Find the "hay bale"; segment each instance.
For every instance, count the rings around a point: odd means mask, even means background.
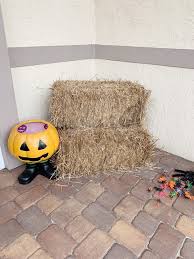
[[[60,148],[55,161],[59,175],[63,177],[67,175],[75,176],[94,174],[98,172],[105,172],[115,170],[127,170],[132,169],[137,166],[143,166],[151,160],[154,147],[154,142],[148,133],[140,127],[136,126],[132,126],[128,128],[93,128],[69,130],[59,130],[60,139],[61,141]]]
[[[141,85],[127,81],[57,81],[53,84],[50,105],[50,118],[52,123],[57,127],[71,128],[76,129],[74,128],[97,127],[127,127],[134,124],[141,124],[144,117],[145,108],[150,92],[144,89]]]

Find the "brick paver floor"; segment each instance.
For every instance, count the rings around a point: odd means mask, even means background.
[[[129,172],[106,175],[102,174],[95,176],[77,178],[67,181],[54,183],[39,175],[30,185],[23,186],[18,184],[17,177],[24,167],[16,168],[10,172],[5,169],[0,172],[0,259],[73,259],[133,259],[137,258],[148,259],[176,259],[180,258],[194,259],[194,202],[183,198],[172,199],[165,197],[160,198],[155,191],[148,191],[149,187],[155,186],[158,176],[165,171],[172,174],[174,167],[185,170],[194,170],[194,163],[162,151],[157,150],[153,166],[134,170]]]

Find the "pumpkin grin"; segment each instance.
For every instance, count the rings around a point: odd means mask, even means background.
[[[44,154],[42,156],[33,158],[19,156],[20,159],[26,161],[26,160],[34,162],[38,161],[42,158],[46,158],[48,155],[48,153]]]

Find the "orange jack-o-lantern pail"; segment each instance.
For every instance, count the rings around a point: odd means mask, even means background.
[[[8,148],[11,154],[21,161],[27,163],[36,163],[47,160],[57,151],[59,144],[59,136],[57,131],[55,127],[50,123],[46,121],[42,120],[30,120],[21,123],[12,128],[8,140]]]

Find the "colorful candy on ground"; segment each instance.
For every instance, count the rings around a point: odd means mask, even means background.
[[[162,197],[168,196],[171,198],[182,196],[191,200],[194,200],[194,195],[191,194],[191,191],[193,187],[193,183],[187,180],[185,180],[182,178],[177,177],[173,177],[169,179],[166,175],[161,175],[158,180],[159,184],[160,183],[159,187],[155,187],[155,190],[159,192],[159,196]]]

